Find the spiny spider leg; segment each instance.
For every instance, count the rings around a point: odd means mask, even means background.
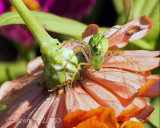
[[[82,52],[83,55],[84,55],[85,59],[88,63],[90,63],[90,61],[86,53],[85,50],[87,50],[86,47],[88,48],[88,43],[84,42],[81,43],[82,46],[79,46],[75,51],[74,54],[70,57],[70,59],[67,61],[67,63],[65,64],[65,66],[64,66],[64,72],[66,77],[66,68],[68,64],[74,55],[79,52]],[[69,84],[73,82],[75,76],[78,71],[77,71],[77,69],[79,69],[80,67],[79,67],[76,69],[76,72],[74,74],[71,80],[70,79],[69,80],[67,80],[63,83],[63,86],[67,85],[67,84]],[[84,49],[85,49],[85,50]],[[78,66],[79,66],[79,65]],[[66,78],[65,79],[66,79]]]
[[[80,66],[83,66],[81,65],[86,66],[92,65],[89,63],[81,62],[83,63],[79,63],[75,73],[74,74],[71,81],[71,87],[74,80],[76,74],[80,68]]]

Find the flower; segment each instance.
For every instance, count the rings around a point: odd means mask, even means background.
[[[104,64],[101,71],[92,71],[92,67],[86,68],[82,73],[84,80],[74,80],[73,86],[67,85],[64,89],[55,91],[52,93],[48,93],[47,89],[45,88],[44,83],[41,83],[43,75],[43,68],[44,66],[41,57],[36,58],[29,63],[27,69],[28,75],[25,76],[14,81],[5,82],[0,88],[0,104],[4,104],[8,106],[5,110],[0,112],[0,120],[1,118],[0,127],[51,127],[60,128],[63,124],[63,120],[66,115],[76,111],[80,109],[81,110],[88,111],[92,109],[96,109],[97,107],[102,106],[105,108],[113,108],[115,111],[116,117],[118,121],[123,121],[128,120],[132,118],[140,119],[144,119],[149,116],[153,109],[153,108],[147,101],[142,98],[142,96],[149,97],[149,96],[154,97],[159,96],[158,90],[154,90],[154,88],[159,89],[158,75],[151,75],[149,71],[159,66],[159,59],[155,57],[160,55],[159,51],[154,51],[137,50],[133,51],[124,51],[123,54],[116,52],[112,52],[116,54]],[[109,44],[109,49],[116,49],[124,47],[129,41],[135,40],[143,37],[151,30],[152,22],[147,16],[143,16],[138,19],[132,21],[125,25],[119,27],[119,28],[115,33],[115,29],[112,29],[105,32],[106,36],[108,36]],[[89,25],[83,34],[83,40],[87,41],[91,35],[98,33],[98,26],[94,25]],[[71,48],[76,48],[80,41],[70,41],[66,47]],[[123,58],[124,55],[133,60],[134,61],[128,60]],[[151,61],[154,64],[150,64]],[[108,59],[110,54],[108,54]]]
[[[106,109],[103,107],[99,107],[96,109],[92,109],[89,111],[78,110],[70,114],[67,114],[65,118],[64,119],[63,128],[74,128],[72,127],[81,128],[86,128],[84,127],[93,128],[126,128],[144,128],[143,124],[141,122],[133,121],[127,120],[129,121],[124,121],[123,124],[119,124],[117,121],[114,109],[110,108]]]
[[[29,9],[34,10],[40,10],[38,11],[48,12],[61,16],[78,20],[80,20],[85,16],[89,14],[95,2],[95,0],[79,0],[75,2],[72,0],[32,0],[24,0],[22,1],[26,4]],[[10,25],[6,26],[0,27],[0,34],[8,39],[20,44],[23,46],[30,47],[35,45],[36,43],[32,35],[24,25]],[[10,0],[1,0],[0,3],[0,15],[6,12],[13,11],[15,10],[12,5],[11,6]]]

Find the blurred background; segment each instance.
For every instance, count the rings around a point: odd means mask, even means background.
[[[160,13],[159,15],[160,4],[159,0],[75,0],[23,0],[29,9],[37,11],[48,12],[60,16],[76,20],[85,24],[96,24],[101,27],[105,27],[109,28],[117,24],[121,25],[126,23],[127,19],[132,18],[130,19],[135,19],[143,15],[146,15],[155,21],[152,29],[150,33],[144,38],[140,40],[128,43],[130,44],[124,49],[137,50],[137,49],[152,50],[159,50],[160,35],[159,30],[160,30],[159,19]],[[37,56],[41,55],[39,47],[33,37],[25,25],[13,25],[9,25],[0,27],[0,84],[6,81],[13,80],[21,76],[26,74],[26,67],[28,62]],[[159,126],[159,115],[157,115],[159,108],[159,98],[150,101],[156,110],[153,113],[150,118],[150,122],[144,127],[148,128],[155,128]],[[15,11],[11,4],[9,0],[0,0],[0,16],[7,12]],[[69,36],[63,35],[53,32],[49,32],[53,37],[58,38],[60,41],[67,40],[73,37]],[[156,74],[160,74],[159,69],[155,69],[152,73]]]

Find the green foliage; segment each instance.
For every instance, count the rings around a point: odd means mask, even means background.
[[[160,97],[156,98],[151,100],[153,100],[152,103],[153,108],[154,106],[154,111],[152,113],[150,117],[150,122],[156,126],[158,128],[160,127]]]
[[[76,39],[81,39],[81,36],[87,26],[87,25],[77,21],[66,18],[65,18],[48,13],[33,11],[31,11],[33,16],[34,16],[45,29],[49,31],[54,32],[65,35],[71,36]],[[13,24],[24,24],[24,22],[21,18],[17,12],[9,12],[0,16],[0,26],[3,26]],[[103,27],[104,28],[100,28],[100,32],[104,32],[107,28]]]
[[[4,105],[0,104],[0,111],[6,109],[7,105]]]
[[[41,12],[31,11],[33,16],[39,21],[39,23],[43,25],[46,30],[59,33],[61,34],[74,36],[75,37],[81,39],[81,35],[82,33],[85,29],[87,25],[84,24],[80,22],[73,20],[57,16],[52,14],[46,13]],[[10,12],[5,14],[4,13],[1,17],[0,15],[0,26],[2,26],[12,24],[24,24],[23,20],[21,18],[17,12]]]
[[[4,62],[0,62],[0,82],[2,82],[10,80],[8,77],[8,75],[6,71],[7,69],[9,72],[10,76],[16,76],[24,74],[26,74],[26,68],[27,64],[26,61],[18,61],[14,62],[8,62],[10,63]]]

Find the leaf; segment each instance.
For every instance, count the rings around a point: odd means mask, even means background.
[[[70,35],[75,37],[81,39],[81,35],[83,31],[84,31],[87,25],[84,24],[80,22],[73,20],[61,17],[48,13],[41,12],[31,11],[33,15],[44,27],[45,28],[49,31],[55,32],[66,35]],[[0,16],[0,26],[3,26],[13,24],[24,24],[23,20],[21,18],[17,12],[9,12]]]
[[[81,36],[85,29],[86,29],[87,25],[77,21],[69,19],[54,15],[54,14],[47,13],[34,11],[31,11],[34,17],[43,25],[45,29],[49,31],[58,33],[64,35],[70,36],[77,39],[81,39]],[[0,26],[2,26],[14,24],[24,24],[23,20],[21,18],[17,12],[9,12],[0,16]],[[104,32],[107,28],[103,27],[101,27],[100,30],[100,32]]]
[[[6,109],[7,105],[4,105],[0,104],[0,111]]]
[[[160,97],[159,97],[155,99],[154,99],[152,103],[153,108],[154,106],[154,111],[152,113],[150,117],[150,122],[156,126],[158,128],[160,123],[160,114],[159,116],[160,110],[159,111],[160,105]]]
[[[1,71],[0,76],[0,84],[5,81],[9,79],[7,79],[6,68],[8,68],[8,71],[9,69],[11,75],[14,76],[25,74],[26,74],[26,69],[27,65],[26,61],[16,61],[14,62],[7,62],[9,63],[5,62],[0,62],[0,73]]]

